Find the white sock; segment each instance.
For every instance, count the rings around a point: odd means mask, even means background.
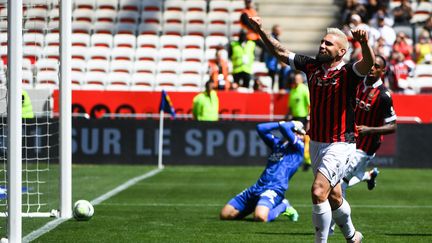
[[[366,172],[365,172],[363,176],[362,181],[366,181],[371,179],[371,175],[369,174],[372,174],[368,171]]]
[[[343,199],[343,202],[341,206],[337,209],[333,211],[332,212],[333,219],[337,225],[338,225],[342,232],[345,238],[349,238],[353,236],[355,232],[355,228],[354,227],[350,216],[351,212],[350,206],[346,199]]]
[[[312,216],[312,220],[315,227],[315,242],[318,243],[326,243],[327,241],[330,226],[332,218],[331,209],[331,208],[329,203],[327,199],[325,202],[319,204],[315,204],[313,205]]]
[[[351,187],[358,183],[362,181],[361,179],[360,179],[356,176],[353,177],[349,180],[348,187]]]

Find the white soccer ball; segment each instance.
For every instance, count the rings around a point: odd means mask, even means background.
[[[90,219],[93,215],[94,213],[94,209],[91,203],[86,200],[77,200],[79,201],[75,202],[73,209],[73,215],[76,220],[81,221],[86,221]]]

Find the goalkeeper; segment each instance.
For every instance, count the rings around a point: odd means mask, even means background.
[[[293,221],[298,221],[298,213],[289,203],[284,197],[285,192],[288,188],[288,182],[303,162],[304,144],[303,140],[305,132],[301,122],[296,121],[282,122],[274,122],[262,123],[257,125],[257,131],[260,137],[271,150],[265,169],[256,183],[233,198],[222,209],[219,217],[223,220],[241,219],[254,212],[254,218],[256,221],[267,222],[273,221],[282,213],[287,216]],[[272,133],[277,130],[283,135],[279,137]]]

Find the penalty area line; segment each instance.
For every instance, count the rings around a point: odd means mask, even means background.
[[[157,174],[163,170],[159,168],[148,172],[142,175],[135,177],[131,179],[102,195],[91,201],[91,205],[95,206],[108,199],[114,196],[130,187],[143,180],[151,177]],[[45,234],[54,229],[59,225],[68,220],[68,218],[58,218],[54,220],[47,223],[40,228],[30,233],[23,238],[23,242],[30,242]]]

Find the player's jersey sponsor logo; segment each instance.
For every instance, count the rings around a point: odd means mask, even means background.
[[[269,156],[268,160],[272,162],[276,162],[280,161],[283,157],[283,153],[279,152],[274,152]]]
[[[364,101],[359,99],[360,98],[356,98],[356,102],[357,108],[367,111],[370,111],[371,107],[371,104],[368,103]]]

